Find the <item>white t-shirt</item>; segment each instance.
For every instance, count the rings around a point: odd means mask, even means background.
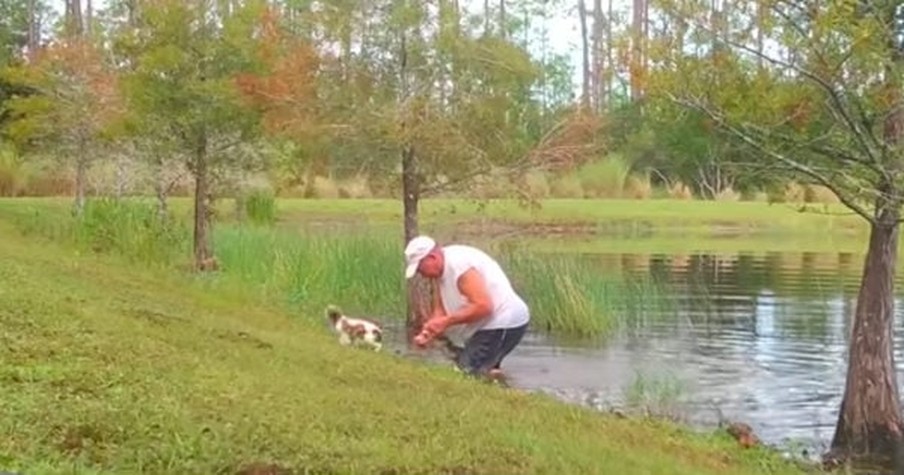
[[[442,247],[445,260],[443,275],[437,280],[443,307],[448,315],[464,306],[467,298],[460,293],[457,285],[459,277],[473,267],[483,276],[492,304],[492,311],[490,315],[475,322],[451,326],[446,333],[448,337],[460,344],[476,331],[484,329],[515,328],[528,323],[530,316],[528,307],[524,300],[514,291],[508,278],[497,261],[479,249],[466,245],[450,245]]]

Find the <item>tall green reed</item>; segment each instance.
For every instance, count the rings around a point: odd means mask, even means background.
[[[530,306],[534,325],[556,332],[562,332],[579,337],[603,335],[617,330],[645,325],[668,310],[668,301],[661,286],[651,279],[639,278],[630,279],[606,274],[587,257],[575,255],[533,255],[519,251],[505,253],[500,259],[508,269],[514,286],[524,297]]]
[[[293,305],[309,309],[322,309],[328,304],[336,304],[348,312],[361,313],[395,319],[404,318],[404,287],[400,244],[391,239],[352,235],[321,235],[293,233],[288,231],[241,227],[221,227],[216,235],[219,260],[224,272],[258,287],[269,295],[280,295]]]
[[[256,189],[249,192],[237,203],[237,206],[243,206],[243,211],[251,223],[259,225],[272,225],[276,220],[277,211],[275,194],[269,190]]]
[[[327,304],[337,304],[349,313],[372,315],[384,321],[400,321],[404,318],[405,298],[401,243],[395,235],[381,234],[307,232],[220,223],[214,227],[213,246],[222,271],[215,279],[253,289],[265,298],[279,300],[311,318],[319,318]],[[520,251],[498,252],[500,261],[510,276],[513,284],[531,306],[533,329],[567,336],[596,337],[621,329],[645,325],[652,315],[662,315],[667,300],[654,282],[647,280],[629,280],[605,274],[589,260],[580,256],[551,256]],[[191,254],[191,234],[187,223],[159,220],[152,202],[100,200],[89,200],[84,217],[73,218],[51,210],[37,209],[19,216],[23,231],[71,242],[82,249],[121,254],[132,260],[174,268],[189,261]]]
[[[117,200],[104,198],[87,200],[82,216],[71,216],[54,209],[44,209],[39,206],[33,207],[30,212],[20,211],[13,215],[23,233],[43,236],[55,240],[69,241],[81,250],[117,254],[133,262],[139,262],[146,265],[169,265],[190,251],[191,238],[190,230],[186,224],[175,220],[158,216],[155,204],[148,201]]]

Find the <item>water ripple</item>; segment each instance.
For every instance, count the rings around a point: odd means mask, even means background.
[[[611,262],[635,262],[636,267],[619,269],[626,275],[654,276],[666,284],[672,313],[633,327],[631,331],[591,346],[566,346],[532,333],[504,364],[514,385],[547,393],[568,401],[603,409],[626,404],[632,390],[637,391],[640,375],[648,381],[646,398],[674,405],[690,423],[714,427],[721,416],[749,423],[768,444],[787,445],[791,440],[818,453],[826,447],[833,433],[845,381],[847,340],[861,271],[859,256],[803,253],[719,257],[704,255],[683,257],[681,265],[662,266],[669,256],[624,256]],[[902,304],[900,296],[896,301],[898,316],[895,335],[899,379],[904,377]],[[657,312],[652,302],[646,312]],[[668,392],[678,387],[676,395]]]

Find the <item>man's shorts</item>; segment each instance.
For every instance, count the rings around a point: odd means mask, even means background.
[[[457,357],[457,365],[463,372],[473,374],[484,374],[492,369],[498,369],[503,359],[519,344],[527,330],[528,323],[519,327],[500,329],[480,330],[474,333],[467,341]]]

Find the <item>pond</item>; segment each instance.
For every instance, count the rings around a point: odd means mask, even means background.
[[[571,344],[532,332],[504,364],[511,385],[546,392],[567,401],[602,409],[644,407],[699,427],[715,427],[721,418],[749,423],[764,442],[797,455],[816,457],[827,448],[833,434],[845,380],[847,339],[859,284],[862,255],[846,253],[763,253],[671,255],[597,254],[587,257],[599,260],[601,272],[620,272],[626,279],[638,276],[654,277],[664,284],[666,293],[658,297],[671,300],[669,315],[643,323],[594,343]],[[901,313],[904,302],[898,301],[896,363],[903,369]],[[651,299],[648,311],[665,311]]]

